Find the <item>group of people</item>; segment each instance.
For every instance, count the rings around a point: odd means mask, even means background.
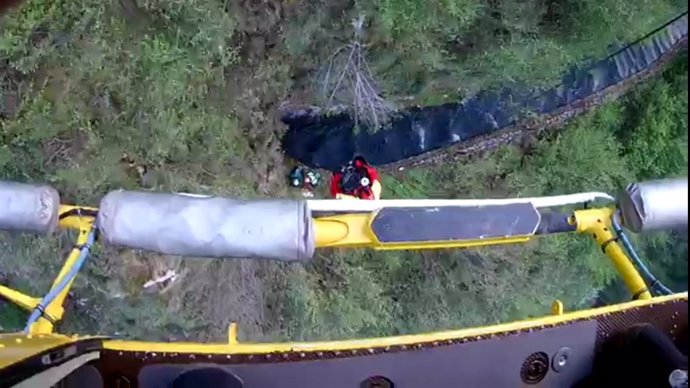
[[[338,199],[351,199],[374,200],[380,199],[382,188],[378,171],[372,166],[361,156],[357,156],[338,171],[333,173],[330,185],[330,192],[333,198]],[[294,187],[302,189],[303,196],[308,197],[313,197],[315,188],[320,185],[321,175],[315,170],[311,170],[306,167],[301,166],[297,166],[290,172],[289,177],[290,184]]]

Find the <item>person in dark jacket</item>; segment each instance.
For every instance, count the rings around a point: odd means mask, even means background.
[[[382,188],[378,171],[372,166],[361,156],[357,156],[339,171],[333,174],[331,185],[331,193],[334,198],[339,199],[352,199],[375,200],[380,199]]]

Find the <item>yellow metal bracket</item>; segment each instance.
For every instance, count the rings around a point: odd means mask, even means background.
[[[373,217],[373,213],[360,213],[358,214],[348,214],[316,218],[315,221],[315,240],[317,248],[342,247],[368,247],[377,248],[380,244],[370,227],[371,220]]]
[[[98,209],[65,205],[61,205],[59,213],[59,223],[60,227],[79,231],[76,245],[71,251],[52,285],[51,290],[56,288],[74,267],[78,260],[82,246],[87,243],[89,234],[95,222],[94,214]],[[72,284],[72,280],[55,298],[51,303],[44,307],[42,315],[29,329],[29,334],[49,334],[53,332],[55,323],[61,319],[64,313],[63,303],[67,296]],[[15,304],[25,310],[31,312],[35,310],[40,304],[42,299],[30,296],[8,287],[0,285],[0,296]]]
[[[229,345],[238,344],[239,342],[238,340],[239,328],[238,324],[235,322],[231,322],[228,328],[228,343]]]
[[[13,303],[18,306],[27,311],[33,311],[40,302],[40,298],[32,297],[21,292],[2,285],[0,285],[0,296]]]
[[[612,218],[615,212],[615,208],[601,208],[597,209],[590,209],[575,211],[569,222],[576,226],[576,231],[581,234],[587,234],[591,235],[604,252],[610,259],[632,294],[634,299],[651,299],[652,296],[644,280],[630,260],[624,250],[618,242],[618,238],[613,231]]]

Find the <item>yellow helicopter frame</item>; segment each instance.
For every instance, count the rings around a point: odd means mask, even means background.
[[[455,248],[523,242],[528,241],[530,237],[514,236],[490,240],[396,245],[392,247],[383,246],[371,229],[372,212],[360,214],[347,214],[316,218],[315,223],[316,248],[335,247],[360,247],[378,249],[413,249],[436,248]],[[650,299],[652,296],[640,274],[628,257],[613,231],[612,218],[616,209],[612,207],[576,210],[568,220],[578,233],[592,236],[601,249],[609,258],[635,299]],[[54,290],[75,267],[82,247],[87,243],[89,234],[94,230],[96,220],[94,214],[99,210],[95,208],[67,205],[61,205],[59,213],[60,217],[59,224],[61,228],[76,230],[78,234],[76,245],[70,253],[54,281],[50,291]],[[43,310],[41,316],[29,329],[28,334],[33,335],[53,333],[55,324],[63,317],[64,311],[63,304],[72,284],[71,280]],[[40,298],[30,296],[8,287],[0,285],[0,296],[29,312],[34,311],[41,302]]]

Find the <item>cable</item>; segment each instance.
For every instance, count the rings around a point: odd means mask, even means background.
[[[30,331],[31,327],[40,317],[45,315],[45,309],[67,286],[75,277],[89,256],[90,248],[94,244],[96,237],[96,229],[94,226],[87,237],[87,242],[81,248],[79,257],[70,270],[58,285],[48,292],[32,312],[28,320],[24,331],[28,334]]]
[[[634,248],[617,220],[620,214],[616,213],[612,218],[612,223],[614,230],[622,243],[624,248],[635,265],[650,284],[650,288],[657,291],[660,294],[665,295],[669,295],[673,293],[670,289],[660,282],[650,271],[637,254]]]

